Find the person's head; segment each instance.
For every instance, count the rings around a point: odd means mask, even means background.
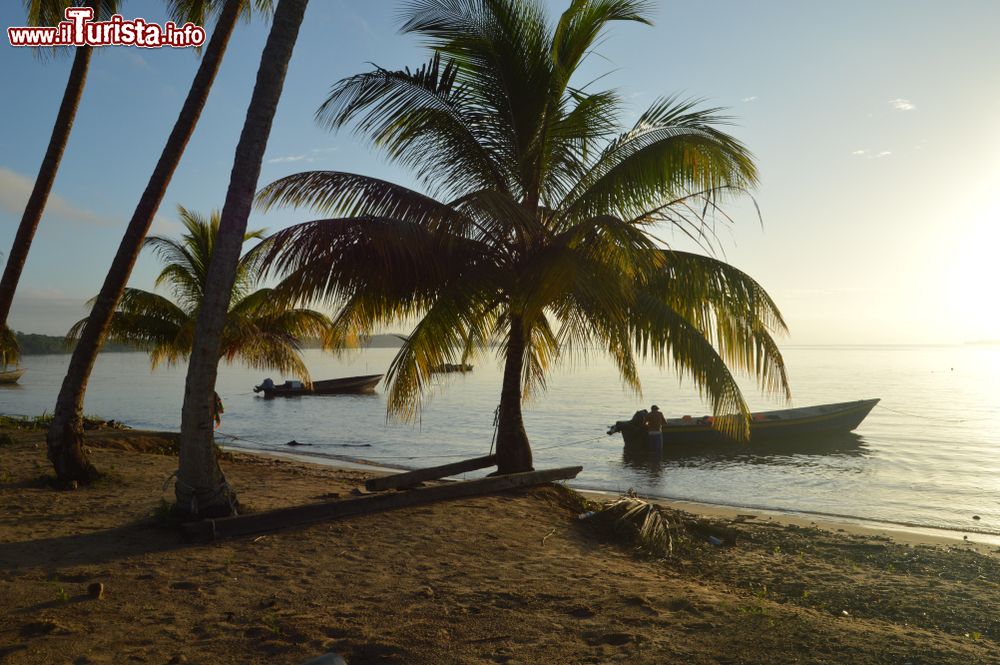
[[[655,411],[659,411],[659,407],[655,404],[651,406],[651,410],[655,412]]]

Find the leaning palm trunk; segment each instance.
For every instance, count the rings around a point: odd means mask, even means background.
[[[194,132],[238,19],[243,0],[227,0],[219,18],[181,111],[142,196],[130,221],[108,273],[75,348],[59,394],[47,436],[49,457],[53,462],[60,480],[87,480],[91,475],[89,463],[79,465],[79,460],[87,460],[81,446],[83,439],[82,414],[87,382],[107,333],[111,320],[143,245],[143,241],[191,136]]]
[[[208,270],[207,287],[199,314],[186,381],[182,415],[179,468],[175,488],[178,510],[196,517],[209,517],[230,514],[235,506],[235,494],[229,489],[216,459],[213,438],[213,400],[222,337],[250,211],[273,119],[282,90],[285,76],[308,0],[280,0],[262,56],[253,93],[237,149],[212,260]]]
[[[62,156],[65,150],[85,84],[92,50],[88,45],[76,49],[73,63],[48,146],[27,204],[25,208],[0,281],[0,326],[6,325],[13,298],[35,234],[58,171]]]

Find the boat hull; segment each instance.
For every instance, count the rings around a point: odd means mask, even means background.
[[[302,386],[296,387],[282,384],[267,388],[260,386],[254,388],[255,392],[262,392],[265,398],[302,396],[307,395],[363,394],[371,394],[375,392],[375,387],[382,378],[381,374],[317,381],[314,381],[311,387]]]
[[[803,437],[849,432],[857,428],[879,400],[871,399],[848,402],[757,413],[753,415],[750,427],[750,444],[755,445],[789,441]],[[663,448],[675,446],[703,446],[738,445],[735,441],[701,420],[668,419],[663,431]],[[648,435],[637,414],[630,421],[618,421],[609,431],[609,435],[620,431],[627,447],[648,446]]]
[[[25,369],[15,369],[17,370],[4,371],[0,371],[0,384],[15,384],[25,372]]]

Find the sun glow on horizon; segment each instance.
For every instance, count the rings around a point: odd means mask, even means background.
[[[1000,306],[997,301],[1000,288],[1000,201],[994,201],[984,210],[974,217],[964,229],[959,224],[952,228],[955,235],[951,251],[944,250],[941,278],[940,300],[942,307],[942,315],[951,319],[943,324],[953,329],[955,333],[963,337],[954,341],[967,342],[1000,340]]]

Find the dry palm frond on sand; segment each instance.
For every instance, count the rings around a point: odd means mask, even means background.
[[[654,556],[668,556],[673,553],[675,540],[680,537],[679,525],[672,523],[659,507],[635,497],[624,497],[602,507],[597,513],[600,522],[616,533],[626,535],[642,550]]]

